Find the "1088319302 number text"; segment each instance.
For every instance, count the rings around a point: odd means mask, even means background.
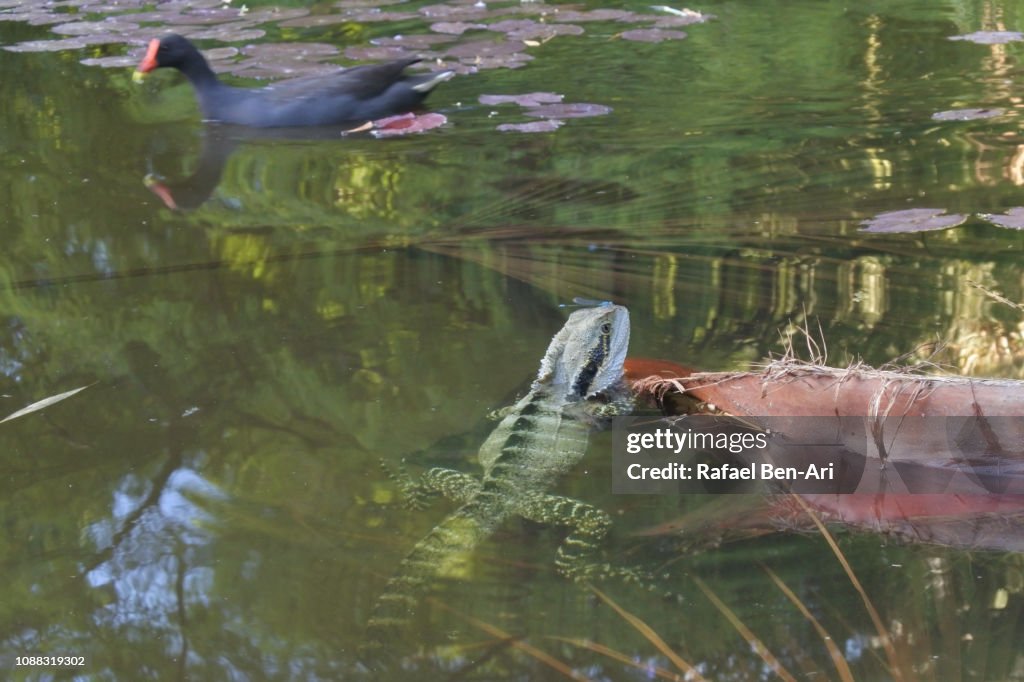
[[[85,666],[85,656],[16,656],[15,661],[15,667],[30,666],[67,667]]]

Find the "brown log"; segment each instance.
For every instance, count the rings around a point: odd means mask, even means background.
[[[719,412],[740,416],[975,416],[1024,416],[1024,382],[1020,381],[922,375],[874,369],[860,366],[842,369],[779,360],[759,372],[696,372],[676,377],[652,376],[634,383],[638,394],[662,397],[675,393],[684,394],[704,406],[704,411]]]

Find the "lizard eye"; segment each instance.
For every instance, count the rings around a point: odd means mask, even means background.
[[[607,335],[611,333],[612,326],[610,322],[605,322],[600,326],[600,331],[603,335]]]

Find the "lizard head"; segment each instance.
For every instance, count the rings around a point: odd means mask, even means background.
[[[538,375],[533,385],[534,389],[544,388],[550,390],[564,391],[568,396],[582,399],[590,397],[612,386],[622,378],[630,331],[629,314],[625,307],[608,303],[601,303],[596,305],[579,309],[572,313],[563,328],[554,336],[542,361]]]

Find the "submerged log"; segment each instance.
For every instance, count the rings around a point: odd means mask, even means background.
[[[878,534],[912,543],[933,544],[962,549],[1010,552],[1024,552],[1024,495],[922,495],[891,493],[874,494],[826,495],[766,495],[722,496],[682,516],[640,532],[641,536],[678,536],[689,550],[717,547],[722,544],[780,532],[815,532],[816,527],[810,513],[835,529],[853,532]]]
[[[1024,551],[1024,381],[939,376],[856,365],[844,369],[798,361],[788,355],[751,372],[699,372],[671,363],[639,362],[628,368],[638,395],[659,401],[667,415],[708,414],[735,416],[747,423],[783,424],[788,436],[805,443],[836,437],[836,433],[860,422],[860,438],[841,438],[843,446],[860,454],[866,463],[862,483],[850,494],[767,494],[741,504],[713,504],[648,530],[649,535],[681,534],[697,546],[776,531],[814,528],[807,510],[834,524],[854,530],[895,535],[911,541],[975,549]],[[945,486],[939,494],[932,491],[938,479]]]
[[[849,416],[875,417],[888,416],[941,417],[959,416],[1024,417],[1024,381],[924,375],[898,371],[876,369],[860,364],[843,369],[796,361],[787,357],[768,364],[759,371],[731,372],[699,372],[671,363],[647,361],[634,367],[652,370],[651,375],[633,381],[638,395],[663,400],[668,399],[672,413],[679,414],[684,410],[676,398],[683,396],[690,399],[690,412],[720,413],[749,417],[780,417],[793,416],[816,417]]]

